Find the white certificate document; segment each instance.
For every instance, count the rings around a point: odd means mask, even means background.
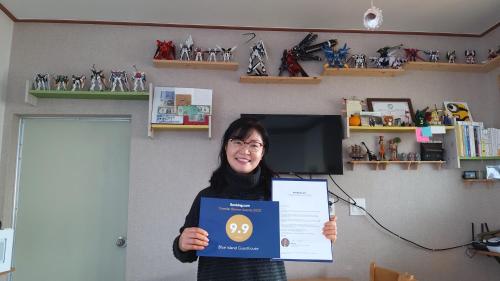
[[[279,201],[280,237],[280,260],[314,261],[333,262],[332,249],[332,243],[322,233],[323,226],[329,219],[327,180],[272,179],[272,201]]]

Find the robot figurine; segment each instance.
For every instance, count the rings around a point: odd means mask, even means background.
[[[429,56],[429,62],[439,62],[439,52],[440,54],[439,50],[427,50],[429,51],[425,51],[423,52]]]
[[[105,80],[105,76],[102,69],[98,71],[96,70],[95,65],[96,64],[93,64],[91,70],[91,85],[89,90],[92,91],[94,91],[96,86],[98,86],[99,90],[100,91],[104,91],[102,90],[106,89]]]
[[[141,91],[145,91],[146,74],[143,72],[138,71],[136,65],[133,65],[134,71],[132,74],[133,81],[134,85],[133,90],[136,93],[139,86],[141,89]]]
[[[198,61],[203,61],[203,53],[204,53],[202,49],[198,47],[194,49],[195,59],[193,60]]]
[[[422,50],[413,48],[404,48],[404,49],[406,56],[407,61],[417,61],[417,59],[421,61],[423,61],[425,60],[421,57],[420,57],[418,53],[421,52],[422,52]]]
[[[467,49],[466,51],[465,49],[465,63],[468,64],[476,64],[476,51],[471,49]]]
[[[324,45],[329,49],[337,44],[337,40],[333,39],[329,40],[313,45],[310,45],[317,39],[318,35],[309,32],[301,42],[288,50],[284,50],[281,60],[281,64],[279,70],[279,77],[286,69],[291,77],[296,76],[300,73],[304,78],[309,76],[302,67],[299,63],[299,61],[309,61],[314,60],[319,61],[322,59],[318,56],[312,54],[322,50]]]
[[[72,75],[72,84],[73,84],[71,92],[72,91],[81,90],[85,87],[85,83],[86,77],[85,75],[75,76],[77,75]]]
[[[48,90],[50,89],[49,84],[50,79],[49,78],[49,74],[47,73],[36,73],[34,76],[34,80],[33,85],[34,89],[39,90]]]
[[[354,68],[367,68],[366,54],[353,54],[349,59],[349,61],[352,61]]]
[[[54,80],[56,84],[56,88],[59,92],[59,90],[64,90],[64,92],[67,88],[68,80],[69,82],[68,76],[64,75],[56,75],[54,79]]]
[[[111,88],[111,92],[113,92],[116,90],[116,86],[119,86],[121,91],[123,92],[125,91],[129,91],[129,87],[127,73],[124,71],[113,71],[112,69],[109,80],[112,86]]]
[[[217,49],[213,48],[209,48],[207,51],[208,53],[208,57],[207,61],[212,61],[216,62],[217,60],[217,56],[216,56],[218,52]]]
[[[498,49],[499,50],[489,49],[488,50],[488,55],[487,59],[490,60],[491,60],[497,57],[500,53],[500,45]]]
[[[397,58],[396,55],[403,45],[401,43],[400,45],[392,46],[393,47],[388,46],[378,49],[377,52],[379,55],[379,57],[369,57],[370,61],[374,63],[377,68],[387,68],[392,67]]]
[[[221,48],[221,47],[217,45],[217,49],[222,53],[224,63],[225,62],[230,62],[232,58],[232,54],[237,47],[238,46],[233,46],[232,48],[224,49],[226,48]]]
[[[323,50],[327,59],[329,67],[334,67],[341,68],[348,67],[347,63],[347,59],[348,53],[350,48],[347,48],[346,42],[343,47],[337,50],[334,46],[330,48],[327,45],[323,46]]]
[[[265,66],[263,58],[265,55],[266,59],[268,59],[267,52],[265,48],[264,42],[260,39],[251,49],[251,53],[249,59],[249,65],[247,70],[247,74],[253,76],[268,76]]]
[[[183,43],[180,44],[180,46],[181,50],[179,59],[181,60],[185,60],[189,61],[192,55],[193,47],[194,43],[190,34],[183,45]]]
[[[163,41],[157,40],[157,48],[154,57],[154,59],[159,60],[175,60],[175,52],[176,52],[175,48],[175,44],[171,41]]]
[[[452,51],[447,51],[446,56],[446,57],[448,61],[448,63],[455,63],[456,61],[456,51],[454,50]]]

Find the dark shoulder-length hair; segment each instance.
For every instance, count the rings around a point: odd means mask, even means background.
[[[265,157],[269,150],[269,137],[266,130],[258,120],[252,118],[242,117],[232,122],[226,130],[221,141],[221,146],[219,154],[219,166],[213,173],[210,179],[210,187],[216,189],[223,188],[226,184],[224,174],[227,169],[230,168],[227,158],[226,147],[230,139],[239,139],[244,140],[249,137],[253,130],[257,131],[260,135],[262,137],[263,143],[264,154],[258,166],[261,170],[260,175],[260,182],[265,185],[266,189],[270,192],[271,179],[275,174],[265,161]]]

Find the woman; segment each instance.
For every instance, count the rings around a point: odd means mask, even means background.
[[[204,230],[198,227],[199,221],[200,199],[204,197],[249,200],[271,200],[271,180],[274,174],[264,161],[263,157],[269,148],[268,135],[263,126],[254,119],[241,118],[230,124],[223,137],[221,149],[219,155],[220,165],[213,173],[210,180],[210,186],[201,191],[196,197],[186,218],[184,225],[180,230],[180,235],[174,240],[173,251],[176,258],[183,262],[194,262],[197,258],[196,251],[205,249],[209,242],[208,233]],[[286,279],[286,275],[283,262],[266,259],[250,259],[232,258],[200,257],[198,264],[198,280],[212,280],[216,281],[229,280],[281,281]],[[334,216],[330,221],[325,223],[323,233],[328,240],[336,241],[336,220]]]

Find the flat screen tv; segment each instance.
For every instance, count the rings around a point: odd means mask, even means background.
[[[340,115],[292,115],[270,114],[241,114],[242,117],[250,117],[258,120],[268,130],[270,146],[265,158],[269,166],[276,172],[284,174],[343,174],[342,146],[343,132],[343,127]]]

